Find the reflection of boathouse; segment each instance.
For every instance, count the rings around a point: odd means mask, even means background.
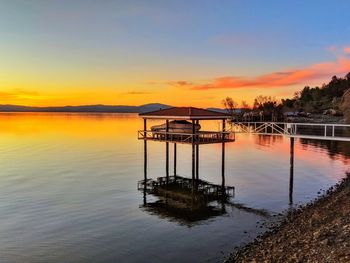
[[[138,131],[138,138],[144,141],[144,180],[140,181],[138,185],[139,190],[144,190],[144,201],[143,208],[150,213],[155,213],[164,217],[172,218],[186,224],[188,223],[207,219],[211,217],[220,215],[225,213],[225,209],[221,205],[217,206],[214,205],[216,200],[220,202],[215,204],[223,204],[228,197],[233,196],[234,188],[225,186],[225,143],[232,142],[235,140],[234,133],[226,131],[226,121],[231,117],[227,114],[208,110],[190,107],[176,107],[140,114],[144,121],[144,129]],[[221,175],[222,181],[221,185],[215,185],[199,179],[199,146],[202,144],[212,144],[219,143],[222,145],[222,160]],[[147,178],[147,145],[148,141],[156,141],[165,143],[165,153],[166,157],[165,170],[165,176],[154,179]],[[177,145],[178,143],[191,145],[192,149],[192,178],[181,177],[176,173],[177,161]],[[222,120],[222,130],[218,131],[205,131],[201,129],[200,120]],[[173,175],[170,175],[169,168],[169,144],[173,144],[174,158],[173,163]],[[154,126],[148,129],[147,124],[148,119],[166,120],[164,124]],[[146,193],[151,194],[159,199],[155,202],[147,202]]]
[[[149,179],[145,185],[142,180],[139,182],[138,189],[144,192],[144,201],[141,207],[144,211],[172,221],[178,222],[183,225],[191,226],[200,221],[206,220],[210,218],[222,215],[226,213],[225,205],[234,194],[234,187],[225,187],[225,191],[223,194],[221,185],[217,185],[201,180],[196,180],[194,186],[192,179],[177,176],[175,181],[175,176],[170,176],[167,183],[165,177],[161,177],[154,181],[154,180]],[[151,200],[155,198],[147,198],[146,194],[150,194],[158,200]]]

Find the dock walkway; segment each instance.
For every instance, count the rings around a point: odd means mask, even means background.
[[[232,125],[231,131],[237,133],[248,133],[264,135],[280,135],[295,138],[313,139],[322,140],[350,141],[350,124],[318,123],[296,123],[274,122],[233,122]]]

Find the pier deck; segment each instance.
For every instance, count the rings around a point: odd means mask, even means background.
[[[163,132],[159,132],[139,130],[138,133],[138,139],[143,140],[148,140],[165,142],[169,142],[187,144],[207,144],[227,142],[235,142],[235,134],[232,132],[219,132],[205,131],[201,131],[194,133],[185,133]]]

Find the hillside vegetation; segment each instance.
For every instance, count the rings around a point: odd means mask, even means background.
[[[255,99],[251,109],[243,102],[238,114],[236,110],[239,104],[231,98],[228,97],[222,101],[223,106],[232,114],[234,118],[248,118],[270,120],[276,121],[287,117],[287,116],[298,117],[296,116],[306,117],[330,115],[330,118],[334,118],[331,116],[339,116],[340,119],[344,115],[346,121],[350,123],[350,72],[343,79],[336,76],[332,77],[329,83],[314,87],[306,86],[300,91],[295,93],[293,98],[289,98],[278,100],[275,97],[260,95],[255,98]]]
[[[345,93],[350,87],[350,72],[343,78],[338,78],[337,76],[333,76],[331,80],[328,84],[324,84],[320,87],[317,86],[312,88],[308,86],[304,87],[301,91],[296,93],[293,99],[288,99],[282,100],[282,106],[292,108],[303,111],[313,113],[320,113],[330,109],[341,110],[341,106],[342,98]]]

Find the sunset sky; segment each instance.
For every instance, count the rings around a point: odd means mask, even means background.
[[[96,1],[90,0],[0,0],[0,104],[17,104],[35,106],[79,105],[86,104],[136,105],[157,102],[178,106],[194,106],[201,107],[220,106],[220,100],[229,95],[239,102],[245,100],[251,103],[255,96],[262,94],[274,96],[278,98],[291,96],[306,85],[321,85],[334,75],[343,76],[350,71],[350,26],[349,19],[350,1],[304,1],[240,1],[236,0],[222,1],[161,0],[157,1],[109,0]]]

